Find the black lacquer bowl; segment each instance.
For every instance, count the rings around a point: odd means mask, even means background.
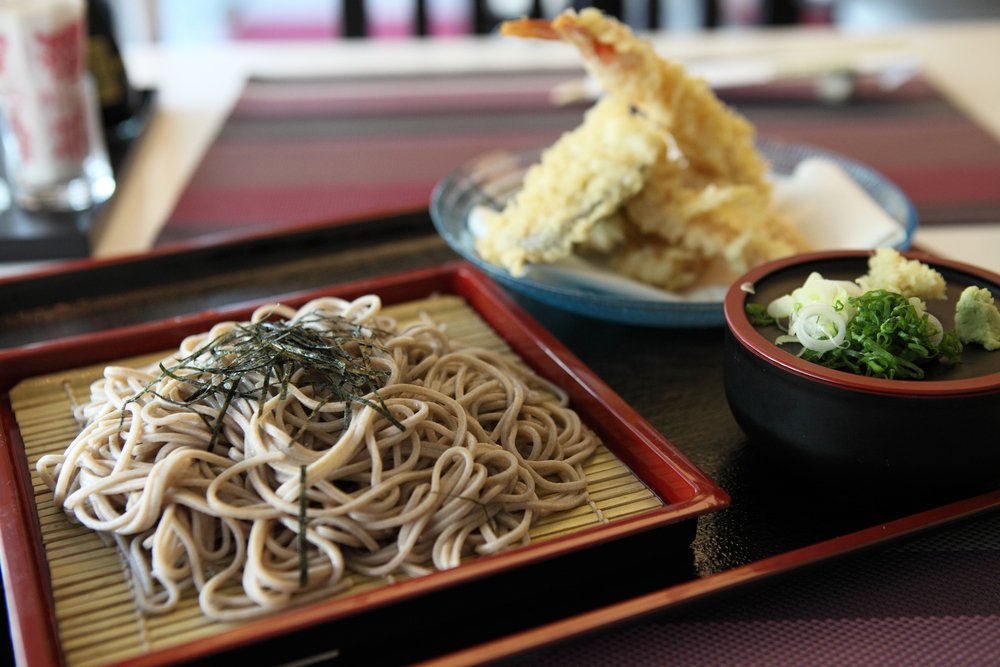
[[[752,270],[731,286],[723,303],[727,329],[724,366],[725,392],[734,416],[752,442],[783,463],[820,478],[862,479],[946,486],[1000,479],[1000,351],[989,352],[975,344],[966,345],[960,365],[934,367],[922,380],[891,380],[867,377],[830,369],[797,357],[798,346],[773,344],[780,331],[776,326],[754,327],[745,315],[748,302],[765,304],[801,285],[812,270],[827,278],[851,280],[867,272],[868,251],[833,251],[784,258]],[[1000,304],[1000,276],[978,268],[917,253],[903,253],[931,265],[943,274],[948,286],[948,300],[930,301],[928,307],[949,331],[954,325],[954,306],[962,290],[971,284],[989,289]]]

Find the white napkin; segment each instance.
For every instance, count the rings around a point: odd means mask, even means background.
[[[793,221],[815,250],[854,249],[871,249],[879,247],[895,247],[905,240],[905,232],[843,169],[830,160],[813,157],[802,161],[790,176],[775,180],[773,190],[773,202],[776,209]]]
[[[897,247],[905,238],[904,230],[836,163],[822,158],[808,158],[800,163],[790,176],[775,178],[773,200],[776,209],[797,225],[814,250],[849,249],[873,249],[879,247]],[[598,291],[630,300],[676,302],[721,302],[732,279],[714,271],[700,284],[681,293],[668,292],[629,278],[580,257],[572,256],[554,263],[527,266],[525,277],[535,282],[558,287],[576,287]],[[482,211],[470,212],[468,224],[473,237],[482,234]]]

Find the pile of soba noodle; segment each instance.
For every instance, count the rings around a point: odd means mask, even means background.
[[[371,295],[351,302],[323,297],[296,310],[276,304],[259,309],[249,323],[221,323],[207,333],[185,339],[177,353],[143,370],[112,366],[92,385],[90,402],[76,409],[84,428],[63,454],[44,456],[36,467],[60,506],[85,525],[113,537],[128,560],[140,609],[150,614],[174,609],[186,588],[196,588],[203,613],[215,619],[240,619],[327,596],[352,586],[351,574],[373,577],[412,576],[455,566],[465,557],[492,553],[528,540],[528,530],[538,516],[587,503],[583,466],[598,442],[567,404],[566,395],[523,367],[485,349],[457,346],[427,318],[401,330],[380,312],[380,299]],[[317,380],[316,365],[345,367],[343,378]],[[247,340],[264,340],[263,347],[248,348]]]

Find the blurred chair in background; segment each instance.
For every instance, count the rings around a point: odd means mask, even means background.
[[[657,29],[675,31],[736,28],[769,25],[826,24],[873,29],[918,21],[1000,17],[1000,3],[995,0],[766,0],[197,0],[111,0],[124,41],[159,41],[169,43],[267,39],[321,40],[345,38],[395,38],[409,36],[441,37],[491,33],[502,20],[519,16],[552,17],[567,7],[595,6],[640,30]]]

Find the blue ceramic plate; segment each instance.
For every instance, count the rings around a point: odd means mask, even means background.
[[[470,211],[477,206],[498,207],[519,189],[525,170],[539,160],[542,149],[518,153],[497,152],[483,156],[463,165],[439,183],[432,194],[430,212],[437,230],[454,250],[495,280],[511,290],[555,307],[591,317],[622,323],[673,328],[720,327],[724,324],[722,298],[700,301],[670,301],[643,295],[641,289],[632,294],[610,293],[593,284],[572,279],[544,280],[544,274],[515,277],[502,268],[485,261],[478,256],[468,224]],[[777,176],[790,175],[799,163],[808,158],[821,157],[836,163],[901,227],[901,240],[895,247],[901,250],[908,248],[917,225],[916,213],[908,197],[893,183],[869,167],[831,152],[807,146],[760,140],[758,147]]]

